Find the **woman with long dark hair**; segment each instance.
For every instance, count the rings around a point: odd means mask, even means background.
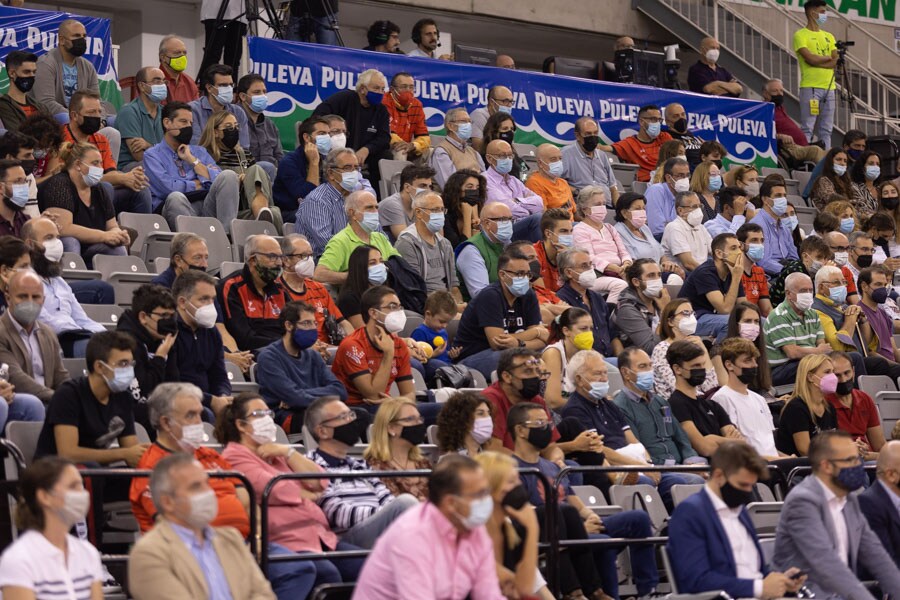
[[[862,153],[858,159],[854,162],[850,172],[853,193],[850,197],[860,218],[864,220],[878,210],[879,206],[876,183],[881,174],[881,156],[876,152],[869,150]]]
[[[388,278],[388,272],[379,250],[373,246],[363,245],[353,250],[348,261],[348,277],[338,297],[337,305],[342,314],[351,324],[355,330],[364,325],[360,310],[360,300],[363,293],[372,286],[385,284]]]
[[[442,196],[446,210],[445,224],[443,234],[450,241],[454,248],[479,231],[480,225],[480,212],[483,208],[486,200],[487,188],[486,179],[478,172],[468,169],[461,169],[451,175],[444,186]]]
[[[822,173],[815,181],[811,189],[810,199],[817,209],[823,210],[834,194],[840,194],[847,198],[853,197],[853,190],[848,170],[848,155],[841,147],[835,147],[828,151],[824,160]]]

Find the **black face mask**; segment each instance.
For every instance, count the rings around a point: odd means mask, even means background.
[[[836,389],[836,394],[839,396],[843,396],[850,395],[854,389],[853,380],[851,379],[844,382],[838,382]]]
[[[480,202],[480,190],[476,189],[471,189],[469,190],[465,190],[463,196],[463,202],[472,206],[477,206]]]
[[[712,161],[717,167],[717,168],[721,170],[723,168],[723,164],[721,160],[714,160],[716,161]]]
[[[20,161],[20,165],[25,172],[26,176],[30,175],[33,173],[36,163],[36,159],[25,159]]]
[[[539,260],[533,260],[529,261],[529,265],[531,273],[531,282],[541,277],[541,264]]]
[[[675,131],[679,133],[687,133],[687,121],[684,117],[674,122],[671,128]]]
[[[400,437],[415,446],[417,446],[424,443],[426,435],[427,426],[424,422],[420,424],[411,426],[404,426],[401,432]]]
[[[177,143],[181,144],[189,144],[192,138],[193,134],[193,126],[187,126],[176,130],[169,130],[172,131],[178,131],[174,138]]]
[[[175,316],[160,318],[157,322],[157,332],[161,335],[173,335],[177,333],[177,326]]]
[[[872,265],[873,259],[873,255],[861,255],[857,257],[857,263],[860,268],[868,268]]]
[[[226,129],[223,133],[222,143],[227,149],[232,149],[238,144],[239,138],[240,133],[238,129]]]
[[[545,449],[552,442],[552,428],[548,425],[542,428],[528,428],[528,435],[527,439],[529,443],[539,450]]]
[[[884,208],[891,211],[895,210],[900,202],[900,198],[894,197],[882,197],[881,202]]]
[[[533,377],[529,378],[521,379],[522,385],[521,389],[519,391],[520,396],[525,400],[531,400],[540,393],[540,387],[541,381],[539,377]]]
[[[514,131],[508,131],[506,132],[500,132],[498,135],[498,139],[505,141],[512,145],[515,133]]]
[[[69,53],[76,57],[79,57],[85,54],[87,49],[87,42],[86,38],[79,38],[71,40],[71,46],[68,50]]]
[[[501,502],[502,506],[508,506],[516,510],[520,509],[529,501],[529,494],[525,487],[520,484],[508,492],[503,498]]]
[[[772,95],[771,98],[771,102],[777,107],[783,106],[782,105],[784,100],[784,96],[782,95]]]
[[[754,495],[753,491],[743,491],[733,486],[727,481],[721,486],[720,490],[723,502],[730,508],[737,508],[748,504],[754,500]]]
[[[207,270],[205,267],[197,265],[192,265],[188,264],[187,267],[188,265],[189,270],[193,270],[202,272],[206,272]]]
[[[343,425],[333,428],[333,434],[332,436],[336,441],[341,442],[349,446],[355,445],[360,439],[360,435],[358,425],[359,421],[355,420]]]
[[[690,374],[687,380],[688,385],[695,387],[699,386],[705,381],[706,377],[706,369],[700,368],[696,369],[691,369]]]
[[[745,385],[749,385],[755,382],[757,378],[758,372],[758,367],[743,367],[741,373],[737,375],[738,380]]]
[[[35,82],[35,76],[29,77],[17,77],[13,82],[17,89],[24,93],[28,92],[32,89]]]
[[[586,152],[591,153],[596,149],[599,144],[599,136],[592,135],[590,136],[585,136],[583,139],[583,147]]]
[[[82,116],[82,122],[79,126],[79,128],[85,135],[92,135],[100,130],[101,126],[101,118],[97,116]]]

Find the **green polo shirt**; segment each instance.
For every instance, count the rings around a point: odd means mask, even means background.
[[[318,264],[322,265],[335,272],[346,272],[348,268],[349,257],[356,248],[366,244],[357,235],[349,224],[332,237],[328,242]],[[386,261],[391,256],[402,256],[391,244],[387,236],[379,232],[371,232],[369,244],[379,250],[382,255],[382,259]]]
[[[120,170],[125,170],[129,164],[137,162],[129,150],[126,140],[130,138],[142,138],[152,145],[158,144],[163,138],[161,119],[162,106],[158,107],[156,117],[151,117],[140,97],[138,97],[120,109],[116,119],[115,126],[121,132],[122,142],[118,162]]]
[[[766,342],[767,356],[770,366],[776,366],[790,361],[781,349],[786,345],[793,345],[814,348],[824,341],[825,335],[817,312],[812,309],[807,310],[802,316],[795,313],[786,299],[769,314],[764,327]]]

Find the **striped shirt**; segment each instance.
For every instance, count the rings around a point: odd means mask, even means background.
[[[394,497],[381,480],[376,477],[333,480],[317,501],[325,514],[334,532],[340,534],[375,514],[378,510],[392,501]],[[328,472],[341,472],[372,471],[364,461],[348,457],[341,459],[327,454],[318,449],[306,456]]]
[[[320,257],[324,251],[328,240],[347,226],[348,222],[344,207],[344,197],[341,192],[330,183],[326,182],[320,185],[300,202],[296,214],[296,232],[305,236],[311,244],[315,257]]]
[[[102,570],[99,552],[88,542],[67,534],[68,562],[64,553],[38,531],[30,530],[20,536],[15,543],[7,548],[0,559],[0,588],[8,586],[32,590],[37,600],[90,600],[92,584],[103,580]]]
[[[786,299],[770,313],[765,323],[764,328],[768,360],[771,366],[776,366],[790,361],[781,348],[787,345],[814,348],[824,341],[825,335],[818,314],[812,309],[808,310],[802,315],[797,315]]]

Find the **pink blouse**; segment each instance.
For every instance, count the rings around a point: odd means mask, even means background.
[[[573,227],[574,247],[584,248],[589,254],[594,267],[600,272],[604,272],[609,264],[620,266],[623,262],[632,260],[619,234],[611,224],[604,223],[601,232],[586,223],[580,222]]]

